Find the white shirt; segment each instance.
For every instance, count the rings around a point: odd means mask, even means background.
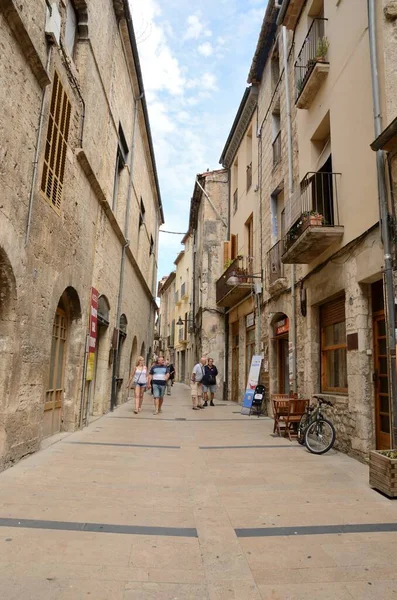
[[[192,372],[192,375],[195,374],[195,381],[197,382],[201,382],[203,378],[204,374],[204,366],[200,363],[199,363],[195,365]]]

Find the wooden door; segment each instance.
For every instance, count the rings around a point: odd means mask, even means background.
[[[278,393],[283,394],[289,394],[289,344],[288,337],[281,337],[277,339],[277,346],[278,378]]]
[[[232,400],[238,403],[239,399],[239,334],[233,335],[232,346]]]
[[[375,375],[374,379],[375,385],[375,413],[376,435],[376,448],[382,450],[391,448],[390,425],[390,414],[389,389],[387,357],[386,323],[384,311],[378,311],[374,316],[373,320],[374,342],[374,359]]]
[[[255,354],[255,327],[246,331],[246,350],[245,373],[245,380],[248,384],[248,377],[251,365],[252,358]]]
[[[51,435],[60,431],[61,427],[62,399],[64,388],[64,370],[66,349],[67,333],[67,319],[65,311],[58,307],[56,313],[53,325],[52,342],[51,348],[49,386],[46,392],[46,400],[44,409],[43,430],[43,436],[46,437]]]

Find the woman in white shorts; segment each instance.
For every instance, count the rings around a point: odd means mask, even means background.
[[[136,361],[136,365],[131,373],[131,375],[127,385],[128,390],[132,381],[135,388],[135,406],[134,413],[138,414],[141,410],[144,394],[147,384],[147,368],[144,362],[144,358],[141,356],[139,356]]]

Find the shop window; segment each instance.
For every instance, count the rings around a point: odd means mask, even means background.
[[[345,297],[342,296],[330,302],[325,304],[320,307],[321,347],[321,387],[323,392],[333,392],[340,393],[347,392],[348,387],[347,378],[347,355],[346,332],[345,307]]]
[[[58,213],[60,211],[62,198],[67,147],[71,115],[71,104],[63,87],[57,72],[55,72],[50,108],[45,150],[43,171],[41,185],[41,190],[47,200]]]

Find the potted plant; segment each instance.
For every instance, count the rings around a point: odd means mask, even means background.
[[[317,44],[316,55],[316,61],[319,62],[326,62],[326,58],[329,46],[329,42],[326,36],[322,37],[320,37]]]
[[[303,216],[304,216],[306,223],[307,226],[322,226],[324,221],[324,218],[322,214],[316,211],[306,211]]]
[[[370,452],[369,465],[369,485],[391,498],[397,498],[397,450],[374,450]]]

